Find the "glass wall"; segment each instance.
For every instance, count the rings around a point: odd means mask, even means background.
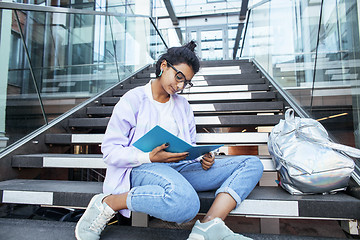
[[[323,124],[335,140],[341,143],[359,148],[360,144],[359,111],[359,70],[360,65],[359,32],[359,2],[355,0],[326,0],[321,6],[321,1],[299,0],[292,1],[288,0],[273,0],[257,6],[251,10],[244,44],[243,57],[254,57],[260,64],[274,79],[290,95],[314,118]]]
[[[200,14],[219,13],[240,12],[241,6],[242,1],[236,0],[171,0],[175,12],[177,16],[188,15]],[[155,15],[161,16],[167,14],[164,4],[162,0],[153,0],[157,2],[155,2],[157,14]]]
[[[1,66],[0,77],[1,81],[0,90],[0,120],[0,149],[13,143],[41,126],[46,125],[55,118],[87,99],[122,81],[136,71],[149,64],[153,63],[166,48],[164,43],[149,18],[135,15],[107,14],[101,15],[92,10],[89,14],[52,12],[48,11],[28,11],[25,6],[23,10],[0,10],[1,24],[0,46]]]
[[[172,45],[181,45],[180,41],[174,28],[180,28],[183,38],[183,42],[187,42],[191,40],[195,40],[199,46],[197,50],[199,57],[203,60],[227,60],[233,58],[233,52],[239,21],[239,14],[241,9],[242,1],[234,0],[221,1],[204,0],[188,1],[173,0],[171,1],[175,14],[178,19],[179,25],[175,27],[172,23],[167,10],[163,1],[155,0],[153,6],[153,14],[158,20],[158,26],[162,31],[163,34]]]

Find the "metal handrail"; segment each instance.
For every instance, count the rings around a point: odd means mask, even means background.
[[[318,27],[317,38],[316,50],[315,57],[314,67],[313,74],[313,82],[312,80],[313,85],[311,91],[311,96],[310,109],[310,113],[313,106],[313,101],[314,95],[313,97],[314,92],[315,82],[316,74],[317,64],[318,54],[318,50],[320,38],[320,32],[322,20],[323,8],[323,0],[321,0],[320,14],[319,19]]]
[[[163,42],[163,43],[168,50],[168,47],[159,30],[156,26],[156,25],[153,19],[151,18],[153,17],[149,17],[150,20],[152,24],[155,28],[155,29],[157,32],[159,36]]]
[[[242,39],[242,44],[240,53],[240,57],[242,57],[243,50],[245,42],[246,35],[249,21],[250,16],[251,12],[251,9],[249,9],[247,10],[246,19],[246,23],[243,36]]]

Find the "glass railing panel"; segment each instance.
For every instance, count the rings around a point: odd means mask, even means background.
[[[0,149],[9,145],[38,128],[46,124],[44,116],[38,96],[31,82],[26,83],[23,81],[15,81],[13,80],[28,79],[31,75],[29,70],[14,70],[8,73],[9,78],[13,81],[8,81],[7,86],[0,91],[6,90],[6,107],[1,102],[1,119],[4,119],[5,125],[0,126],[3,130],[7,141],[2,143],[5,144]],[[26,92],[21,91],[27,88]],[[21,82],[20,86],[17,82]]]
[[[243,56],[250,56],[256,58],[259,63],[268,71],[270,68],[269,54],[270,48],[269,42],[270,40],[270,27],[269,23],[270,17],[270,12],[269,3],[265,4],[257,8],[252,10],[248,23],[247,35],[246,36]]]
[[[157,60],[160,56],[161,54],[165,53],[168,47],[169,46],[164,44],[167,43],[169,43],[169,39],[166,38],[163,34],[163,32],[158,29],[157,29],[154,27],[155,23],[153,22],[149,22],[147,23],[149,26],[150,30],[150,34],[148,37],[148,39],[150,47],[149,49],[151,58]]]
[[[251,10],[245,38],[243,53],[242,57],[254,57],[256,60],[276,81],[282,88],[286,89],[289,95],[293,95],[294,99],[301,105],[309,109],[311,101],[311,92],[313,80],[316,49],[316,43],[320,9],[320,4],[314,3],[309,4],[303,1],[287,1],[273,0],[260,5]]]
[[[0,128],[0,149],[18,140],[33,131],[53,120],[85,100],[124,80],[135,72],[148,64],[154,63],[158,56],[165,51],[166,45],[149,18],[145,16],[113,14],[109,13],[102,15],[95,12],[89,13],[66,13],[59,11],[29,10],[25,9],[21,10],[1,10],[1,59],[1,85],[4,90],[1,94],[0,105],[0,113],[5,121],[1,121]]]
[[[312,117],[322,123],[336,142],[360,148],[359,105],[360,101],[359,94],[360,46],[359,35],[359,4],[357,0],[302,1],[298,0],[294,1],[274,0],[266,2],[261,2],[250,10],[242,57],[253,57],[263,67],[282,89]]]
[[[0,125],[0,151],[20,138],[46,123],[36,89],[29,70],[29,64],[24,58],[24,51],[20,35],[20,30],[15,20],[13,11],[9,10],[0,10],[1,21],[0,32],[1,36],[0,41]],[[40,72],[35,72],[34,75],[38,76]],[[23,67],[18,69],[20,62]],[[23,81],[23,79],[28,79],[28,81]],[[24,17],[19,15],[19,18]]]
[[[318,53],[312,98],[311,114],[316,118],[321,120],[321,122],[332,135],[343,144],[359,147],[359,123],[358,119],[359,109],[358,101],[359,95],[359,69],[360,65],[359,32],[357,5],[357,0],[351,0],[347,1],[331,0],[325,2],[323,6],[319,38]]]

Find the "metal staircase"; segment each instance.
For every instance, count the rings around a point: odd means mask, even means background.
[[[250,60],[203,62],[201,71],[193,78],[194,87],[182,94],[190,103],[194,111],[197,130],[197,144],[224,144],[216,157],[225,158],[229,155],[238,155],[243,154],[259,156],[264,166],[264,174],[258,185],[244,202],[230,214],[244,216],[274,218],[319,218],[342,219],[360,219],[360,200],[343,193],[326,196],[292,196],[277,186],[277,175],[266,147],[268,135],[272,127],[281,120],[287,104],[277,99],[274,90],[269,82]],[[58,124],[30,141],[17,151],[7,156],[11,161],[11,171],[17,171],[20,179],[12,179],[0,182],[0,201],[5,204],[24,204],[63,207],[74,209],[86,207],[93,195],[102,192],[102,183],[106,167],[102,159],[100,147],[105,130],[114,106],[125,92],[137,86],[144,85],[153,77],[154,67],[150,66],[103,95]],[[200,213],[206,212],[214,199],[214,192],[199,192],[201,203]]]

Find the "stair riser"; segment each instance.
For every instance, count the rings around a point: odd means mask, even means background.
[[[229,114],[234,111],[239,112],[245,113],[249,112],[254,113],[252,112],[271,113],[276,113],[282,111],[283,107],[283,102],[246,102],[244,103],[223,103],[211,104],[213,103],[205,104],[191,104],[192,109],[194,112],[195,116],[202,112],[212,113],[216,115],[219,112],[229,112]],[[87,107],[87,114],[95,116],[97,115],[102,116],[109,116],[112,114],[114,107],[112,106],[104,106],[100,107]]]
[[[226,86],[214,86],[198,87],[194,87],[188,90],[185,89],[183,94],[190,94],[201,93],[206,94],[206,93],[227,92],[237,92],[258,91],[268,91],[269,89],[268,85],[266,84],[260,84],[258,85],[234,85],[230,87]],[[114,90],[113,92],[113,96],[121,96],[125,94],[126,92],[130,90],[131,89],[120,89],[118,90]]]
[[[210,127],[235,127],[258,126],[271,126],[277,124],[282,118],[283,120],[283,115],[241,115],[237,116],[220,116],[216,117],[216,116],[211,117],[203,116],[195,117],[195,120],[197,127],[207,126]],[[68,126],[71,127],[90,128],[95,129],[102,128],[106,128],[109,120],[108,118],[80,118],[78,119],[69,119],[69,123]]]
[[[314,198],[314,196],[292,196],[280,188],[276,187],[256,187],[237,209],[235,209],[229,214],[244,215],[255,217],[261,217],[265,216],[285,218],[290,217],[314,217],[342,219],[357,219],[360,215],[360,201],[343,193],[339,193],[335,196],[329,195],[325,198]],[[48,180],[10,180],[0,183],[0,195],[2,203],[11,203],[58,206],[65,206],[75,208],[85,208],[94,194],[102,193],[102,183],[96,182],[46,181]],[[214,192],[198,192],[201,206],[200,213],[206,213],[214,200]]]
[[[198,94],[184,95],[184,96],[190,103],[190,104],[194,103],[209,102],[217,103],[222,102],[231,102],[238,101],[236,102],[246,101],[269,100],[271,100],[275,98],[275,94],[272,92],[244,92],[242,93],[222,93],[202,94]],[[120,99],[120,97],[103,97],[101,100],[101,104],[106,105],[115,105]]]
[[[266,144],[268,140],[268,132],[240,132],[242,133],[234,132],[229,133],[197,133],[196,143],[199,144]],[[103,140],[104,134],[46,134],[45,137],[45,142],[48,144],[85,144],[89,143],[94,144],[100,144]]]
[[[71,156],[63,157],[37,157],[39,158],[31,157],[26,157],[18,156],[17,158],[13,159],[12,163],[12,167],[33,168],[65,168],[88,169],[106,169],[106,165],[101,157],[95,158],[96,157],[90,158],[72,158]],[[261,160],[264,166],[264,171],[269,172],[276,171],[271,158],[268,157]]]

